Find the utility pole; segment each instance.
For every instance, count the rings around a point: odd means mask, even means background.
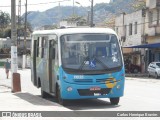
[[[91,0],[91,16],[90,27],[91,27],[95,26],[93,24],[93,0]]]
[[[75,11],[74,4],[74,0],[73,1],[73,17],[75,15]]]
[[[60,26],[61,18],[61,13],[60,2],[59,3],[59,29],[61,25]]]
[[[18,7],[18,37],[17,48],[20,44],[20,40],[21,26],[21,0],[19,0]]]
[[[17,36],[16,21],[16,4],[15,0],[11,0],[11,65],[12,73],[17,73]]]
[[[18,66],[17,65],[17,35],[16,20],[16,0],[11,0],[11,63],[12,79],[11,84],[12,88],[12,92],[19,92],[21,91],[20,80],[20,75],[21,74],[17,73]]]
[[[26,0],[25,9],[25,21],[24,25],[25,23],[24,28],[24,44],[23,57],[23,61],[22,68],[25,69],[26,67],[26,51],[27,47],[26,49],[26,44],[27,30],[27,0]]]

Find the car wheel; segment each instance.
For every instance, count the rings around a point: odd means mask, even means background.
[[[110,101],[112,105],[118,105],[120,98],[118,97],[116,98],[110,98]]]
[[[41,97],[43,98],[47,98],[48,96],[48,94],[44,91],[41,89]]]
[[[155,73],[155,78],[158,79],[158,77],[159,77],[157,73]]]
[[[151,77],[149,73],[148,74],[149,79]]]

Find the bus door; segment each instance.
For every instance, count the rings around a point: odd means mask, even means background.
[[[32,75],[32,81],[35,86],[37,86],[37,76],[36,67],[36,63],[37,49],[37,40],[33,40],[33,43],[32,50],[33,48],[32,53],[33,51],[32,55],[33,53],[32,57],[33,61],[32,59],[32,68],[34,68],[30,70],[32,70],[31,75],[32,73],[31,77]]]
[[[48,65],[49,71],[49,91],[54,93],[55,91],[55,82],[56,84],[55,78],[55,74],[56,76],[54,69],[55,61],[56,51],[55,47],[54,40],[50,40],[49,43],[49,65],[48,63],[49,67]]]

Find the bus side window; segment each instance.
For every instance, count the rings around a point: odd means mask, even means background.
[[[52,55],[52,59],[55,59],[55,54],[56,56],[55,52],[55,48],[52,49],[53,54]]]
[[[38,36],[37,43],[37,52],[36,56],[39,57],[39,42],[40,38]]]
[[[41,58],[44,58],[44,49],[45,43],[45,39],[46,38],[42,37],[42,39],[41,43],[42,41],[41,46],[42,51],[41,54]]]

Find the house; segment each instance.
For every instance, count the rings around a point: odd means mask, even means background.
[[[143,10],[141,10],[128,14],[122,13],[120,16],[116,17],[115,22],[115,30],[117,33],[120,39],[122,47],[123,47],[124,60],[129,61],[133,64],[137,66],[140,66],[142,71],[138,71],[140,72],[144,72],[143,67],[144,69],[144,64],[143,66],[144,60],[144,53],[145,55],[144,49],[136,48],[132,48],[132,46],[135,46],[140,45],[144,43],[144,37],[143,37],[145,33],[144,32],[144,27],[145,27],[143,23],[144,23],[145,17],[143,15]]]
[[[116,18],[115,27],[116,25],[115,29],[117,33],[120,37],[122,43],[124,54],[125,59],[126,57],[130,58],[132,63],[135,64],[140,65],[142,69],[142,72],[147,72],[147,68],[149,63],[155,61],[160,61],[160,0],[145,0],[146,2],[146,7],[139,11],[131,13],[132,14],[126,14],[124,13],[117,17]]]
[[[145,27],[145,31],[146,41],[149,47],[147,48],[146,53],[146,61],[147,65],[151,62],[156,61],[160,61],[160,0],[146,0],[146,12]]]
[[[9,38],[0,38],[0,48],[2,52],[3,51],[2,53],[1,51],[1,54],[4,53],[4,49],[5,50],[10,51],[11,45],[11,39]],[[20,40],[17,41],[17,46],[18,50],[20,50],[22,51],[24,48],[24,37],[20,37]],[[26,47],[29,51],[31,47],[31,37],[27,37],[26,40]],[[20,51],[17,51],[19,52],[20,52]],[[9,51],[8,53],[10,53]]]

